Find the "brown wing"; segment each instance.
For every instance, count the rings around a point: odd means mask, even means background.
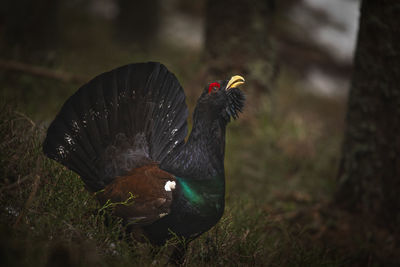
[[[115,215],[123,218],[127,222],[142,225],[151,223],[170,213],[170,206],[172,199],[172,191],[174,187],[175,180],[174,176],[158,168],[158,164],[150,164],[131,170],[126,176],[118,177],[111,183],[105,187],[104,191],[98,194],[98,198],[102,205],[111,205],[115,207],[113,211]]]

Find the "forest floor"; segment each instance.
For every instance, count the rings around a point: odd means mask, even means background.
[[[398,241],[384,230],[376,227],[366,219],[339,209],[332,204],[340,155],[345,109],[345,99],[318,97],[304,89],[293,72],[282,70],[272,91],[258,92],[242,86],[250,101],[241,117],[228,126],[225,164],[227,181],[226,211],[220,222],[211,230],[192,242],[187,251],[185,265],[190,266],[370,266],[395,265],[399,263]],[[165,246],[156,251],[147,243],[138,243],[127,238],[120,221],[110,216],[110,210],[101,209],[94,197],[87,192],[78,176],[59,164],[46,158],[40,149],[47,127],[63,103],[80,85],[16,72],[0,71],[1,97],[0,134],[0,266],[155,266],[167,264],[171,250],[180,240],[172,240]],[[96,46],[89,36],[85,36],[85,47],[77,43],[69,43],[53,62],[51,67],[90,78],[102,72],[127,63],[153,60],[162,62],[177,75],[188,97],[187,101],[191,112],[205,82],[202,78],[203,66],[200,53],[167,47],[160,52],[151,53],[153,57],[105,42]],[[120,51],[114,54],[101,51]]]

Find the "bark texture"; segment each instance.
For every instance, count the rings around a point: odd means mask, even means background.
[[[369,217],[373,217],[385,225],[395,227],[400,221],[400,18],[400,2],[396,0],[384,0],[378,1],[364,0],[361,5],[361,13],[359,33],[354,62],[354,71],[348,103],[347,124],[339,173],[339,186],[336,196],[336,201],[341,205],[347,208],[364,214]]]

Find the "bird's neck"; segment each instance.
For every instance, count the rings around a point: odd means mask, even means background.
[[[219,177],[224,178],[224,161],[225,139],[226,122],[220,118],[214,118],[206,113],[195,112],[193,118],[193,125],[191,133],[184,147],[179,154],[177,160],[181,163],[179,170],[181,177],[188,177],[196,179],[207,179],[215,177]]]
[[[192,131],[190,135],[187,143],[188,149],[199,151],[196,155],[201,155],[205,159],[199,158],[197,159],[214,164],[223,164],[225,151],[225,145],[226,123],[219,119],[210,120],[204,119],[201,117],[194,121]]]

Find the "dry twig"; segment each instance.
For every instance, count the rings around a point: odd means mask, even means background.
[[[88,81],[85,77],[78,75],[60,71],[53,70],[48,68],[37,66],[32,65],[16,61],[10,60],[4,60],[0,59],[0,69],[23,72],[33,75],[62,81],[68,83],[82,83]]]

